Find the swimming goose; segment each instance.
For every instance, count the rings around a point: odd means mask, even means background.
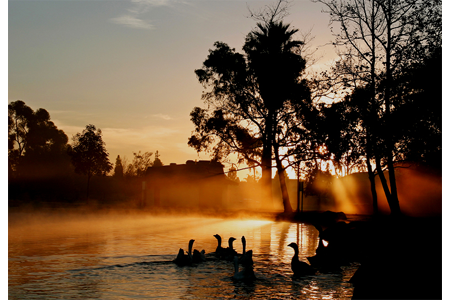
[[[185,253],[184,255],[184,250],[180,248],[177,256],[174,261],[178,266],[182,266],[191,265],[193,260],[192,255],[192,250],[193,244],[195,240],[191,239],[189,242],[188,251],[187,256]]]
[[[198,251],[197,249],[194,249],[192,258],[194,263],[198,263],[206,261],[205,252],[205,250]]]
[[[216,234],[213,236],[217,239],[218,243],[218,247],[217,245],[215,252],[216,257],[220,258],[224,255],[224,251],[225,249],[221,246],[222,242],[222,239],[220,235],[218,234]]]
[[[234,237],[230,237],[228,241],[228,245],[227,249],[231,249],[231,250],[235,251],[233,248],[233,243],[236,239]]]
[[[299,276],[310,275],[315,273],[312,267],[308,264],[299,260],[299,252],[298,245],[293,242],[288,245],[288,246],[293,248],[295,252],[291,262],[291,268],[294,274],[294,276]]]
[[[233,248],[233,244],[234,240],[237,240],[233,237],[230,237],[228,241],[228,247],[224,249],[222,258],[229,261],[233,261],[234,256],[236,256],[238,255],[236,251]]]
[[[180,248],[176,258],[172,261],[179,266],[183,266],[186,265],[187,260],[186,257],[188,257],[184,254],[184,250],[181,248]]]
[[[244,236],[242,236],[241,241],[242,241],[243,249],[242,255],[239,258],[239,263],[243,265],[253,265],[252,254],[252,250],[246,251],[246,240]]]

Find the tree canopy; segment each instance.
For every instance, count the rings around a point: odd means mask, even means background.
[[[155,158],[153,162],[152,167],[162,167],[164,165],[160,158],[160,155],[158,149],[155,153]]]
[[[141,151],[140,151],[132,153],[134,156],[132,161],[126,168],[125,175],[129,177],[138,176],[138,177],[143,176],[146,174],[147,169],[153,165],[151,158],[153,154],[152,152],[147,152],[141,153]]]
[[[317,0],[326,5],[331,21],[339,24],[339,31],[335,33],[336,39],[334,44],[340,48],[341,57],[332,70],[331,75],[325,72],[324,87],[335,94],[347,93],[347,102],[333,105],[334,109],[338,110],[345,106],[349,113],[341,130],[351,124],[359,126],[358,130],[348,131],[351,137],[344,146],[341,140],[340,147],[333,146],[338,158],[347,157],[352,153],[357,155],[352,160],[361,162],[357,154],[364,157],[371,182],[375,211],[376,205],[375,175],[379,176],[385,194],[393,214],[400,214],[400,209],[398,199],[395,172],[395,162],[413,158],[411,146],[416,145],[415,141],[424,141],[426,135],[438,137],[440,133],[439,119],[431,120],[430,116],[440,112],[439,105],[441,98],[430,87],[440,90],[438,84],[430,85],[412,81],[410,75],[419,69],[428,70],[429,57],[435,57],[441,46],[441,1],[358,0],[354,1],[342,0],[337,1]],[[420,100],[424,93],[436,100],[421,111],[417,106],[424,107]],[[439,150],[439,138],[432,138],[433,150],[415,149],[424,152]],[[429,74],[436,83],[441,81],[440,74]],[[418,130],[420,126],[426,130]],[[389,176],[384,175],[385,170]]]
[[[211,88],[201,96],[209,108],[204,109],[197,107],[192,110],[191,119],[195,126],[194,132],[187,143],[198,151],[209,151],[214,160],[222,160],[227,158],[230,153],[237,153],[240,162],[245,162],[262,167],[262,182],[267,187],[271,187],[272,158],[276,160],[276,168],[284,175],[280,147],[292,148],[288,155],[293,155],[299,148],[300,141],[308,138],[307,119],[313,116],[313,108],[307,81],[302,78],[306,62],[301,55],[302,41],[294,40],[294,35],[298,30],[280,21],[270,21],[258,23],[256,28],[247,35],[243,48],[244,54],[239,53],[222,42],[216,42],[203,64],[202,68],[195,71],[199,81],[206,88]],[[283,194],[283,202],[286,212],[291,210],[284,180],[284,176],[280,176]]]
[[[122,163],[122,161],[119,154],[116,159],[114,170],[114,177],[121,178],[123,177],[124,170]]]
[[[108,156],[109,155],[105,148],[105,144],[102,138],[102,131],[90,123],[81,133],[77,133],[73,138],[72,151],[70,152],[73,164],[75,167],[75,172],[87,175],[87,195],[89,198],[89,184],[90,180],[93,175],[105,175],[112,169],[112,165],[109,161]]]
[[[8,106],[8,164],[10,171],[14,173],[14,176],[19,176],[25,178],[29,178],[35,176],[39,176],[43,177],[54,176],[63,172],[67,172],[69,162],[67,154],[68,146],[68,137],[63,131],[58,129],[54,123],[50,120],[50,115],[45,109],[41,108],[34,111],[21,100],[11,102]]]

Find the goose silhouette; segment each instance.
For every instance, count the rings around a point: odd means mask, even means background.
[[[291,268],[294,274],[294,276],[300,276],[311,275],[315,273],[313,268],[308,264],[304,262],[299,260],[299,252],[298,245],[293,242],[286,246],[288,246],[293,248],[295,253],[294,254],[291,261]]]

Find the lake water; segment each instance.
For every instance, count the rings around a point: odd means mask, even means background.
[[[299,279],[292,277],[290,262],[294,252],[288,244],[295,241],[300,247],[300,259],[306,262],[306,257],[314,255],[318,240],[318,232],[312,225],[251,219],[231,219],[179,216],[164,216],[120,214],[85,215],[73,214],[58,215],[21,213],[9,216],[8,285],[9,299],[293,299],[351,299],[354,287],[348,281],[357,269],[358,264],[344,265],[338,273],[319,273]],[[242,253],[241,236],[246,236],[248,250],[253,249],[254,271],[257,278],[253,283],[232,281],[233,263],[224,261],[208,261],[196,266],[179,267],[172,262],[181,247],[187,251],[189,239],[195,239],[194,249],[203,249],[208,253],[213,252],[217,244],[214,234],[222,235],[224,247],[229,237],[235,237],[234,248]]]

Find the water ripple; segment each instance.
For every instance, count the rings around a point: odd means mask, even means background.
[[[345,265],[338,273],[320,273],[302,278],[293,278],[289,263],[294,251],[286,245],[296,241],[300,246],[301,259],[306,261],[306,256],[313,256],[318,241],[317,230],[312,226],[282,222],[258,222],[222,221],[206,222],[189,217],[189,226],[184,231],[183,226],[163,223],[174,221],[161,219],[156,220],[161,224],[158,230],[153,231],[155,220],[147,219],[141,220],[142,224],[149,222],[148,226],[127,228],[123,223],[111,223],[111,228],[105,227],[100,231],[88,234],[78,232],[70,233],[63,237],[52,237],[51,232],[45,232],[46,248],[36,235],[37,230],[33,230],[33,236],[28,239],[26,233],[22,233],[19,240],[10,239],[9,262],[9,299],[16,299],[280,299],[351,299],[353,288],[348,281],[357,268],[357,264]],[[234,267],[231,262],[212,260],[189,267],[179,267],[172,262],[179,248],[187,249],[187,241],[191,238],[195,239],[194,248],[213,252],[217,244],[212,236],[217,233],[221,234],[225,241],[230,235],[239,239],[244,234],[247,239],[247,249],[253,249],[254,271],[257,279],[252,282],[241,282],[232,280]],[[241,243],[235,243],[235,250],[241,251]],[[162,227],[167,231],[162,234]],[[182,224],[183,219],[176,220]]]

